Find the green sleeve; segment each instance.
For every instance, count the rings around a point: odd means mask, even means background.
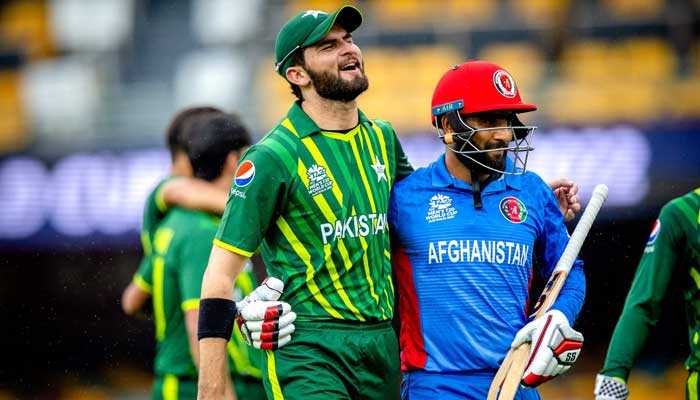
[[[213,232],[194,231],[182,245],[181,251],[178,255],[179,264],[178,275],[178,284],[182,301],[181,308],[185,311],[199,308],[199,300],[201,292],[201,286],[211,250],[211,239],[213,236]]]
[[[173,177],[166,179],[159,182],[149,195],[147,199],[144,207],[142,225],[141,239],[145,254],[150,254],[152,250],[151,248],[153,236],[157,227],[166,215],[168,211],[168,207],[162,196],[162,187]]]
[[[246,181],[234,179],[232,184],[231,193],[214,242],[218,246],[247,257],[251,257],[263,240],[270,225],[275,222],[277,211],[285,207],[286,191],[291,179],[289,172],[273,152],[262,146],[253,146],[245,155],[239,164],[239,169],[246,163],[252,163],[254,171],[252,180]]]
[[[133,282],[142,290],[147,293],[151,294],[152,292],[153,278],[152,273],[153,271],[151,259],[151,256],[147,255],[144,255],[136,272],[133,277]]]
[[[642,350],[651,331],[655,326],[661,313],[662,303],[667,291],[668,286],[677,264],[678,245],[683,242],[683,232],[676,213],[676,208],[671,205],[667,204],[661,211],[654,229],[648,241],[614,332],[609,346],[602,374],[621,378],[626,381],[635,361]]]

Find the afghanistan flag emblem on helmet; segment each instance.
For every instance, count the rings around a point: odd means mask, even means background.
[[[528,213],[527,209],[522,201],[515,197],[506,197],[501,200],[499,206],[501,214],[509,221],[513,223],[521,223],[525,221],[527,217]]]

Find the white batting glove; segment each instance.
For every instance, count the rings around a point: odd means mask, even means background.
[[[284,289],[284,283],[279,279],[272,277],[267,277],[262,283],[262,284],[255,289],[243,299],[235,304],[238,311],[240,310],[249,304],[258,301],[269,301],[278,300],[281,296]]]
[[[626,384],[617,378],[599,374],[596,377],[596,382],[594,392],[595,396],[595,400],[626,400],[629,395],[629,390]]]
[[[567,371],[577,359],[580,353],[583,342],[583,337],[581,333],[571,328],[567,319],[562,312],[555,310],[550,310],[541,317],[525,325],[516,335],[511,345],[513,349],[527,342],[531,342],[531,346],[528,364],[522,379],[522,384],[529,387],[535,387]]]
[[[238,328],[247,344],[259,349],[274,350],[287,344],[291,339],[291,335],[295,329],[294,322],[297,314],[293,313],[289,304],[285,302],[277,301],[283,293],[284,283],[275,277],[269,277],[257,288],[236,305],[238,313],[236,320]]]

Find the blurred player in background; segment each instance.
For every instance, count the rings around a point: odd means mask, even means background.
[[[198,318],[199,298],[202,279],[218,224],[219,218],[213,214],[176,207],[170,210],[156,230],[153,242],[152,265],[153,308],[157,343],[155,365],[156,380],[154,384],[153,397],[158,399],[162,398],[195,399],[197,391],[198,346],[196,337]],[[221,113],[208,113],[194,118],[185,131],[188,141],[187,146],[194,176],[205,181],[222,190],[226,190],[230,187],[234,172],[241,155],[251,143],[250,135],[237,117]],[[260,380],[260,351],[245,345],[237,331],[228,341],[229,366],[236,394],[240,398],[263,399],[265,394]],[[238,278],[231,294],[235,299],[240,300],[255,288],[255,279],[249,266]],[[226,384],[228,395],[233,396],[228,378]]]
[[[269,275],[282,279],[286,288],[277,309],[283,314],[291,306],[298,316],[293,339],[279,337],[281,319],[270,313],[275,333],[256,334],[259,347],[279,350],[266,352],[263,381],[269,398],[312,399],[392,399],[397,397],[399,367],[398,344],[391,324],[394,302],[387,217],[391,185],[413,172],[389,122],[369,119],[359,110],[356,98],[369,87],[361,52],[350,34],[362,24],[362,13],[353,6],[343,6],[334,13],[310,10],[298,14],[284,24],[276,39],[276,71],[289,82],[297,99],[281,122],[245,155],[237,171],[227,209],[221,223],[204,280],[200,313],[200,398],[221,398],[225,373],[225,340],[230,334],[236,307],[230,296],[232,282],[259,245]],[[574,185],[566,181],[561,191],[563,200],[578,206]],[[245,320],[244,324],[260,325],[262,320]]]
[[[698,399],[699,391],[698,374],[700,370],[700,187],[683,196],[673,199],[663,207],[653,227],[621,314],[612,337],[603,369],[596,378],[595,393],[597,400],[623,400],[628,398],[629,392],[626,383],[633,365],[644,346],[661,313],[663,301],[673,274],[682,274],[685,284],[684,290],[690,349],[690,354],[684,364],[689,372],[686,388],[686,399]]]
[[[585,292],[585,278],[580,260],[576,261],[556,303],[542,318],[528,323],[527,313],[534,255],[541,276],[546,282],[568,243],[568,235],[558,203],[549,186],[536,174],[525,170],[533,127],[523,126],[516,113],[537,110],[534,105],[523,103],[513,78],[499,66],[484,61],[469,61],[446,72],[437,85],[432,100],[433,123],[446,146],[445,153],[428,167],[420,169],[394,186],[389,209],[394,265],[399,285],[403,382],[401,390],[403,399],[485,399],[495,374],[509,349],[525,342],[533,342],[529,364],[523,377],[523,384],[534,387],[567,370],[580,353],[583,336],[571,328],[583,304]],[[539,399],[536,389],[519,389],[516,399]]]
[[[220,215],[223,211],[228,195],[228,190],[217,188],[204,180],[192,178],[192,167],[187,154],[187,144],[184,134],[185,126],[198,116],[221,112],[221,110],[211,107],[192,107],[180,111],[172,120],[166,132],[166,141],[171,157],[171,167],[169,177],[159,182],[147,198],[144,210],[141,238],[144,255],[131,282],[123,292],[121,302],[123,311],[128,315],[133,315],[143,308],[152,293],[152,287],[149,282],[152,270],[151,258],[153,238],[157,227],[167,213],[170,208],[176,206],[207,211]]]

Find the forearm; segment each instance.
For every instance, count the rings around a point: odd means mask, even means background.
[[[581,264],[577,262],[572,268],[563,286],[559,296],[551,308],[560,310],[567,318],[573,327],[578,315],[584,304],[586,287],[585,276]]]
[[[136,283],[132,281],[123,292],[121,300],[121,304],[123,311],[127,315],[132,316],[136,314],[142,308],[146,301],[150,298],[150,294],[142,290]]]
[[[643,349],[650,333],[656,321],[650,318],[644,307],[638,303],[633,305],[626,305],[615,328],[608,350],[603,369],[600,374],[622,378],[626,381],[633,366],[637,358]]]
[[[166,183],[162,189],[162,198],[169,207],[176,206],[196,210],[200,210],[219,215],[223,214],[228,197],[228,192],[212,184],[202,180],[193,178],[177,178]]]
[[[203,337],[199,342],[199,362],[200,366],[199,383],[199,399],[220,398],[226,394],[229,379],[226,347],[227,339],[220,337]],[[200,311],[204,310],[204,299],[222,299],[233,300],[233,288],[235,279],[243,268],[248,259],[224,249],[214,246],[211,253],[208,266],[204,275],[201,294]],[[200,316],[200,322],[205,323],[204,317]]]
[[[231,390],[230,376],[228,369],[226,347],[227,343],[226,339],[220,338],[205,338],[199,341],[200,366],[198,390],[200,400],[209,399],[219,399],[225,396],[226,392]]]

